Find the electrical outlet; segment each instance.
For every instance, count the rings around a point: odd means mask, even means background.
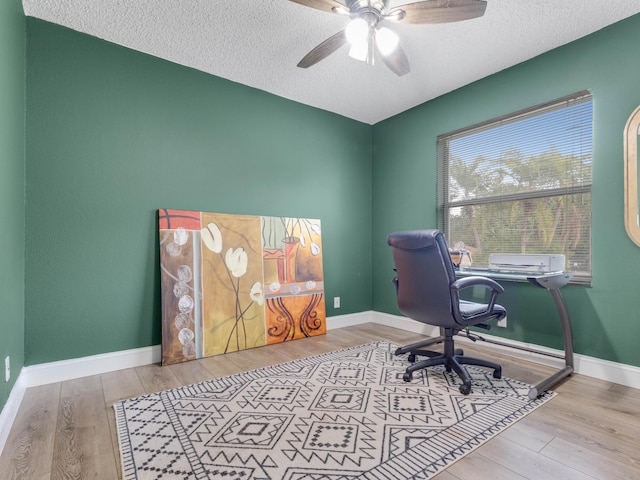
[[[10,365],[10,358],[8,355],[5,359],[5,382],[9,382],[11,374]]]
[[[497,321],[496,325],[499,327],[504,328],[508,327],[507,326],[507,318],[506,316],[502,319]]]
[[[341,300],[340,297],[334,297],[334,308],[338,309],[339,307],[340,309],[341,302],[340,304]]]

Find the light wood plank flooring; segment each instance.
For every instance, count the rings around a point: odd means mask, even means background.
[[[329,351],[382,338],[401,344],[411,343],[419,339],[414,333],[373,324],[331,330],[324,336],[244,351],[166,367],[151,365],[31,388],[26,393],[0,460],[0,479],[40,480],[45,479],[120,479],[121,471],[112,405],[119,400]],[[435,477],[439,480],[504,480],[640,479],[640,390],[630,388],[578,375],[574,375],[556,388],[558,396]],[[551,370],[542,366],[500,356],[504,375],[534,384]],[[469,353],[486,357],[497,356],[479,347],[464,345]]]

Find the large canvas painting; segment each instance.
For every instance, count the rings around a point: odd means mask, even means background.
[[[302,218],[271,217],[161,209],[159,213],[159,232],[162,304],[162,364],[166,365],[326,333],[326,316],[322,261],[321,225],[319,220]]]

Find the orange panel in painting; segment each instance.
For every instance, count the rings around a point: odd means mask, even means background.
[[[285,296],[267,298],[265,302],[266,306],[267,344],[273,344],[301,338],[326,334],[326,313],[323,293],[309,295]]]
[[[159,209],[159,230],[168,229],[172,229],[183,228],[187,230],[200,230],[200,212],[165,209]]]

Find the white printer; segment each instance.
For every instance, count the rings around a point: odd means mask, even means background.
[[[565,256],[561,254],[514,254],[496,253],[489,256],[489,269],[498,271],[507,272],[538,273],[560,272],[564,270],[565,266]]]

